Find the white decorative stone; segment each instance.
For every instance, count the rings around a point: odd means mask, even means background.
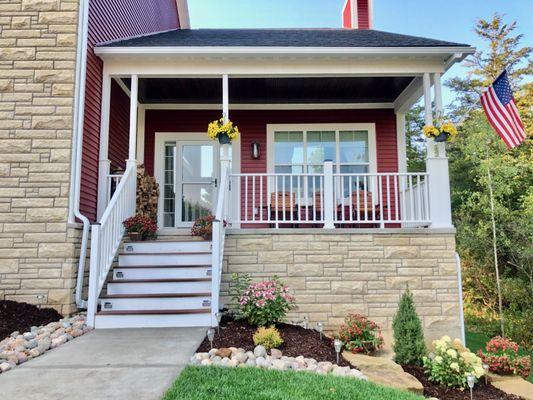
[[[272,359],[280,359],[282,356],[282,352],[280,350],[276,349],[271,349],[271,355]]]
[[[267,356],[267,352],[264,346],[260,345],[259,345],[254,348],[254,355],[257,357],[265,357]]]

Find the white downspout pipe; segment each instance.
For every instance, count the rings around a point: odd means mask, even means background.
[[[459,255],[456,251],[455,256],[457,271],[458,288],[459,304],[459,315],[461,326],[461,338],[464,345],[466,346],[466,336],[464,319],[463,302],[462,279],[461,259]]]
[[[76,78],[74,98],[73,125],[73,143],[74,145],[71,158],[71,191],[70,202],[69,223],[74,223],[76,218],[82,221],[83,227],[80,255],[78,266],[75,299],[78,308],[87,308],[87,301],[82,299],[82,294],[86,255],[90,224],[90,220],[80,212],[81,170],[82,158],[84,115],[86,79],[87,53],[88,20],[89,8],[89,0],[80,0],[78,17],[76,71]]]

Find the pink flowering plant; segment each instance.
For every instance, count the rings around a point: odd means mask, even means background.
[[[489,370],[498,374],[512,374],[519,375],[526,379],[529,376],[531,368],[531,360],[530,356],[523,356],[519,355],[519,348],[518,344],[506,338],[496,336],[487,343],[485,351],[480,350],[478,354],[485,364],[489,365]]]
[[[361,353],[370,354],[380,349],[384,346],[384,340],[381,332],[381,328],[373,321],[360,314],[348,314],[345,318],[345,323],[340,326],[338,337],[344,344],[345,349],[353,353]]]
[[[289,292],[289,287],[284,284],[279,278],[275,276],[270,280],[252,283],[249,274],[240,275],[233,274],[232,280],[233,280],[232,290],[233,298],[238,305],[237,314],[237,318],[246,320],[250,325],[259,326],[271,326],[283,321],[287,313],[295,307],[295,299]]]

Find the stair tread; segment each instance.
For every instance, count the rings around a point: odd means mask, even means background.
[[[95,314],[97,315],[146,315],[150,314],[157,315],[168,315],[191,314],[199,314],[210,313],[210,308],[205,309],[179,309],[157,310],[124,310],[104,311],[100,311]]]
[[[173,255],[189,255],[206,254],[210,254],[213,252],[210,250],[206,250],[204,251],[195,251],[191,252],[187,251],[165,252],[159,252],[155,251],[151,252],[121,252],[120,251],[119,256],[128,255],[135,255],[144,256],[151,255],[149,256],[158,255],[168,255],[166,256]]]
[[[117,280],[113,279],[108,281],[108,283],[162,283],[171,282],[169,283],[176,282],[197,282],[212,281],[211,277],[207,278],[193,278],[171,279],[119,279]]]
[[[124,299],[133,298],[176,298],[199,297],[211,297],[210,291],[205,293],[162,293],[140,294],[108,294],[100,297],[100,299],[115,299],[126,298]]]
[[[115,266],[114,269],[126,269],[145,268],[200,268],[211,267],[211,265],[130,265],[122,266],[118,265],[120,266]]]

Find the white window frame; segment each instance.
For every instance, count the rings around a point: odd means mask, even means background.
[[[299,131],[303,132],[303,153],[305,158],[307,150],[307,131],[336,131],[336,144],[339,139],[338,131],[368,131],[369,165],[368,173],[377,173],[377,159],[376,136],[376,128],[375,123],[329,123],[325,124],[267,124],[267,173],[275,173],[275,132],[280,131]],[[340,158],[338,152],[338,147],[336,147],[336,161],[337,171],[340,171]],[[310,165],[304,162],[304,166]]]

